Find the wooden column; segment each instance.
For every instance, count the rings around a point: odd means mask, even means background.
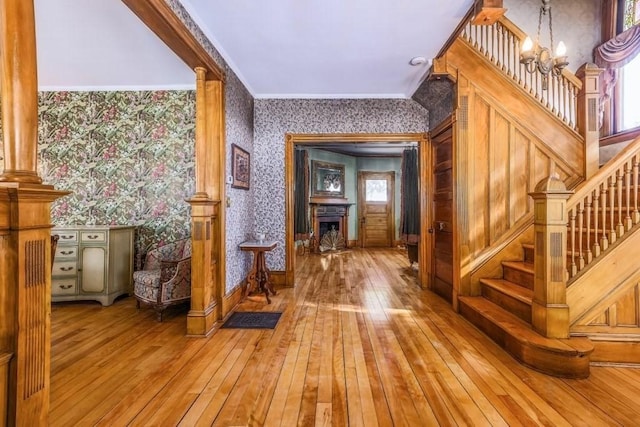
[[[220,250],[220,240],[224,238],[224,234],[220,235],[224,222],[220,220],[219,211],[219,184],[221,164],[225,160],[219,158],[220,131],[223,127],[220,122],[221,118],[219,111],[222,99],[221,81],[206,81],[206,69],[199,67],[195,69],[196,75],[196,136],[195,147],[196,191],[192,199],[188,201],[191,205],[192,249],[192,267],[191,306],[187,319],[187,334],[193,336],[206,336],[213,331],[214,323],[220,318],[221,298],[220,289],[221,284],[220,271],[224,250]]]
[[[0,181],[35,183],[43,182],[37,174],[37,110],[38,106],[34,8],[32,0],[1,0],[0,5],[0,57],[2,97],[2,121],[4,148],[4,170],[0,177]]]
[[[35,26],[33,0],[0,0],[0,82],[5,165],[0,178],[0,354],[9,358],[6,381],[7,387],[0,406],[7,414],[1,421],[9,425],[48,425],[50,379],[50,290],[51,284],[50,221],[50,204],[57,198],[68,193],[54,190],[52,186],[42,184],[37,172],[37,88]]]
[[[534,260],[535,264],[534,293],[532,308],[532,323],[534,330],[548,338],[569,338],[569,308],[566,302],[566,282],[568,274],[566,266],[567,250],[567,200],[573,192],[568,191],[556,172],[552,172],[551,176],[539,182],[534,191],[530,195],[534,200],[534,241],[535,245]]]
[[[598,171],[599,167],[599,145],[600,123],[600,75],[603,70],[599,68],[594,64],[587,63],[578,69],[576,75],[582,82],[582,88],[578,94],[577,105],[577,122],[579,133],[584,137],[585,145],[584,157],[585,179],[588,179]]]

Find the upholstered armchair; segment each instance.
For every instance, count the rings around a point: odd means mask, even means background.
[[[190,301],[191,285],[191,239],[189,238],[160,246],[147,252],[142,270],[133,272],[134,292],[137,309],[141,304],[150,305],[155,309],[158,321],[162,321],[163,312],[167,307]]]

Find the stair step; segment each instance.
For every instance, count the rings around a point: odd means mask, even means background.
[[[579,337],[567,339],[554,339],[546,338],[534,331],[530,325],[492,302],[482,297],[459,296],[459,312],[520,362],[528,366],[544,373],[556,376],[570,378],[586,378],[589,374],[590,355],[594,347],[590,340],[584,337]]]
[[[483,296],[497,305],[505,309],[519,318],[529,323],[531,322],[531,307],[533,296],[533,291],[517,284],[503,279],[480,279],[482,296]]]
[[[533,264],[534,262],[534,254],[535,248],[533,244],[522,244],[522,246],[524,254],[523,260],[525,263],[529,263]]]
[[[518,261],[502,261],[503,273],[503,278],[508,281],[512,282],[528,289],[533,289],[534,283],[534,265],[533,263]]]

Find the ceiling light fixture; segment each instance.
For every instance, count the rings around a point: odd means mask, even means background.
[[[548,16],[548,23],[550,39],[550,48],[553,49],[553,41],[552,18],[550,0],[542,0],[542,5],[539,12],[539,19],[535,45],[528,36],[523,43],[520,55],[520,63],[524,65],[526,70],[530,73],[534,73],[536,69],[542,74],[542,90],[548,90],[548,75],[551,73],[556,76],[561,74],[562,71],[568,64],[566,52],[566,47],[562,41],[559,42],[556,51],[555,56],[552,56],[552,51],[548,48],[540,46],[540,33],[543,16]]]
[[[413,57],[409,62],[410,65],[415,66],[421,65],[427,62],[425,57],[419,56],[415,56],[417,57]]]

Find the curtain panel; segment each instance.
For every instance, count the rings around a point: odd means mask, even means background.
[[[410,148],[403,151],[401,169],[402,173],[401,184],[401,221],[400,230],[401,238],[404,243],[418,243],[420,234],[420,216],[419,193],[418,149],[414,148]]]
[[[307,150],[295,150],[295,156],[294,211],[294,240],[307,240],[309,237],[310,229],[308,211],[309,213],[309,167],[308,154]]]
[[[602,78],[602,96],[601,103],[610,98],[611,92],[617,81],[618,75],[618,69],[632,61],[640,52],[640,24],[637,24],[619,34],[610,40],[597,47],[594,52],[595,62],[598,66],[605,69]]]

